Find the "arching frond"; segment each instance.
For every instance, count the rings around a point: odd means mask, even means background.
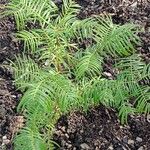
[[[94,38],[97,43],[98,43],[99,51],[102,54],[106,54],[108,53],[113,56],[127,56],[133,53],[134,51],[134,49],[133,44],[137,44],[139,42],[139,38],[136,34],[135,35],[136,31],[135,25],[131,24],[119,25],[113,24],[113,23],[110,17],[106,16],[107,17],[97,17],[99,22],[95,27],[95,36]]]
[[[6,6],[7,10],[5,13],[5,15],[12,15],[14,16],[16,21],[17,27],[18,30],[23,29],[25,28],[25,24],[29,21],[39,21],[41,26],[43,27],[46,25],[44,24],[49,24],[50,19],[55,13],[55,12],[57,9],[56,5],[50,0],[42,0],[44,1],[38,0],[14,0]]]
[[[71,105],[74,101],[76,97],[75,89],[73,87],[70,81],[62,76],[58,74],[51,72],[50,73],[46,72],[40,72],[38,73],[34,73],[33,75],[35,79],[34,81],[30,81],[30,82],[28,85],[29,89],[26,92],[22,98],[20,103],[18,107],[18,109],[22,108],[23,109],[27,109],[29,113],[30,112],[34,112],[35,111],[37,107],[41,107],[42,109],[46,106],[47,108],[47,100],[49,100],[49,99],[56,102],[56,103],[59,107],[61,111],[67,111]]]
[[[134,108],[129,105],[125,103],[124,104],[120,106],[119,115],[121,119],[121,123],[123,124],[128,122],[128,115],[130,114],[134,114],[136,112],[135,108]]]
[[[31,30],[29,31],[23,30],[17,33],[16,34],[17,38],[22,41],[24,42],[24,51],[27,50],[33,52],[33,53],[37,51],[38,48],[41,44],[42,40],[41,32],[43,31],[39,29],[34,29],[36,30]]]
[[[87,18],[83,20],[75,20],[72,25],[71,27],[71,31],[72,29],[74,33],[76,38],[79,39],[81,38],[83,41],[83,39],[87,39],[89,38],[93,39],[94,35],[95,35],[94,30],[97,24],[97,21],[93,18]]]
[[[136,108],[138,112],[148,114],[150,113],[150,87],[146,86],[144,87],[142,87],[140,91],[139,95],[136,100],[137,103]]]
[[[81,7],[73,0],[63,0],[62,13],[63,16],[68,15],[68,16],[71,15],[75,15],[81,10],[79,8]]]
[[[38,66],[30,57],[26,56],[22,55],[24,56],[16,56],[16,60],[15,62],[11,62],[12,64],[13,70],[14,68],[14,73],[15,83],[19,88],[23,88],[23,90],[26,86],[26,84],[31,83],[29,82],[35,80],[34,76],[33,75],[34,73],[39,71],[39,67]]]

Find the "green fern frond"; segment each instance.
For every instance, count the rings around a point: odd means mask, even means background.
[[[27,50],[33,53],[36,52],[36,51],[41,44],[42,40],[42,38],[40,34],[42,31],[43,30],[34,29],[36,30],[31,30],[29,31],[23,30],[17,33],[16,34],[17,38],[22,41],[24,42],[24,51]]]
[[[136,34],[137,31],[136,30],[135,25],[131,24],[119,25],[113,24],[113,23],[110,17],[106,16],[107,17],[97,17],[99,23],[96,25],[95,32],[95,36],[94,38],[97,43],[98,43],[99,51],[102,54],[106,54],[108,53],[113,56],[127,56],[134,53],[134,49],[133,44],[137,44],[139,42],[139,38]]]
[[[23,109],[27,109],[29,113],[30,112],[34,112],[34,109],[35,111],[37,107],[41,107],[43,109],[47,103],[46,100],[51,99],[51,100],[56,102],[61,111],[67,111],[70,107],[73,102],[74,104],[74,102],[76,95],[75,91],[72,84],[71,83],[68,79],[66,79],[62,76],[53,72],[48,73],[48,72],[41,72],[32,74],[34,76],[35,80],[30,82],[28,85],[28,90],[27,90],[22,98],[20,103],[18,107],[18,111],[21,107]]]
[[[15,139],[14,146],[15,144],[15,150],[46,150],[47,148],[46,149],[46,144],[44,140],[42,138],[41,134],[35,129],[27,128],[25,128],[21,130],[20,134],[17,135]]]
[[[121,119],[121,123],[124,124],[128,122],[128,115],[130,114],[134,114],[135,112],[135,108],[134,108],[129,105],[125,103],[124,104],[120,106],[119,115],[119,116]]]
[[[150,87],[146,86],[144,87],[142,87],[138,97],[137,97],[136,101],[137,103],[136,108],[138,112],[148,114],[150,113]]]
[[[29,82],[35,80],[34,75],[33,77],[33,73],[37,72],[39,71],[39,67],[38,66],[30,57],[23,55],[21,56],[16,56],[16,61],[14,62],[11,61],[12,66],[14,70],[14,73],[15,83],[19,88],[23,90],[25,87],[26,89],[26,84],[31,83]]]
[[[55,4],[50,0],[42,0],[44,1],[38,0],[13,0],[6,6],[7,12],[6,10],[5,15],[12,15],[14,16],[16,21],[17,27],[18,30],[23,29],[24,29],[27,22],[31,21],[36,22],[34,21],[39,21],[41,26],[43,27],[46,25],[44,24],[49,24],[50,18],[54,15],[57,10],[57,8]]]
[[[76,15],[80,10],[80,6],[73,0],[63,0],[62,13],[63,16],[68,15]]]
[[[78,65],[77,63],[76,76],[78,78],[80,78],[84,76],[89,75],[91,77],[95,77],[93,76],[99,75],[101,74],[102,66],[102,61],[103,61],[101,57],[96,53],[93,53],[87,52],[79,61]]]

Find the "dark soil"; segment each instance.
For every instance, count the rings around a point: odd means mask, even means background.
[[[5,18],[0,20],[0,149],[2,149],[6,148],[9,150],[13,149],[12,148],[12,140],[15,133],[18,129],[17,130],[19,122],[18,120],[22,117],[16,112],[16,107],[20,98],[21,95],[19,91],[17,91],[13,83],[12,76],[12,71],[9,66],[10,62],[9,64],[8,58],[9,59],[13,60],[14,56],[19,52],[19,47],[18,43],[14,37],[12,33],[15,31],[15,27],[14,20],[11,18]],[[8,1],[4,0],[6,1],[0,1],[0,6],[3,6]]]
[[[54,135],[54,140],[61,146],[56,148],[62,150],[78,150],[82,149],[91,150],[113,150],[150,150],[150,116],[130,116],[129,118],[128,125],[122,127],[118,119],[117,114],[114,110],[100,106],[92,109],[86,114],[79,112],[73,112],[65,116],[62,116],[58,121]],[[13,137],[15,133],[22,124],[23,120],[23,117],[16,113],[16,108],[21,95],[19,91],[17,91],[13,84],[12,73],[11,69],[9,67],[9,63],[8,59],[13,60],[15,55],[18,54],[21,48],[20,44],[15,38],[12,33],[16,31],[15,24],[13,18],[7,18],[0,20],[0,149],[5,147],[9,150],[13,149],[12,142]],[[82,7],[79,16],[81,19],[90,16],[94,14],[102,15],[102,13],[109,13],[113,17],[113,21],[118,24],[123,24],[127,22],[135,23],[139,25],[142,29],[142,31],[139,35],[142,41],[140,46],[137,47],[137,53],[142,54],[142,58],[146,63],[150,63],[150,3],[145,0],[137,2],[127,0],[122,2],[118,0],[76,0]],[[112,58],[108,58],[106,62],[104,69],[105,75],[106,77],[113,78],[114,71],[112,66],[113,62]],[[6,4],[9,0],[0,0],[0,6]],[[61,0],[55,0],[59,3],[61,3]]]
[[[128,125],[122,127],[118,119],[117,114],[114,110],[108,109],[100,105],[99,107],[91,110],[86,114],[79,112],[74,112],[60,118],[56,126],[56,130],[54,134],[54,141],[59,144],[60,147],[56,147],[56,149],[65,150],[126,150],[150,150],[150,116],[146,116],[142,115],[138,116],[129,116]],[[85,18],[94,14],[98,15],[102,15],[103,13],[111,15],[113,19],[114,23],[120,24],[129,23],[127,22],[138,24],[142,30],[139,34],[141,41],[140,46],[137,46],[137,53],[141,54],[141,56],[148,65],[150,62],[150,2],[146,1],[128,1],[128,0],[120,2],[115,0],[108,1],[106,0],[76,0],[82,7],[79,16],[81,19]],[[111,57],[105,60],[104,69],[104,76],[108,78],[113,79],[114,75],[113,65],[114,61]],[[142,82],[150,85],[150,80],[148,79]]]
[[[106,108],[102,106],[99,106],[99,107],[92,109],[86,114],[85,114],[78,112],[70,113],[70,114],[66,116],[62,116],[59,120],[56,126],[56,130],[54,134],[54,140],[60,145],[59,149],[58,147],[55,149],[66,150],[120,150],[149,150],[150,148],[150,123],[147,117],[142,116],[130,116],[129,118],[128,125],[122,127],[118,118],[117,114],[114,110]]]

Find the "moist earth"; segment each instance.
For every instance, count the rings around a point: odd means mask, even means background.
[[[56,125],[53,140],[59,144],[59,147],[56,146],[55,149],[66,150],[78,150],[82,149],[89,150],[108,150],[150,150],[150,116],[139,115],[133,116],[129,116],[128,124],[123,127],[118,119],[117,112],[109,108],[102,106],[96,108],[91,108],[89,112],[85,113],[79,112],[72,112],[64,116],[60,117]],[[24,119],[21,115],[17,113],[16,108],[21,96],[21,92],[17,90],[13,83],[12,72],[10,65],[9,58],[13,61],[15,56],[19,53],[22,48],[22,44],[17,41],[13,33],[16,32],[15,23],[13,17],[7,17],[0,20],[0,149],[14,150],[12,140],[15,134],[23,124]],[[126,0],[127,1],[119,0],[76,0],[81,6],[81,10],[77,17],[82,19],[94,15],[102,15],[103,13],[111,15],[114,23],[121,24],[129,23],[127,22],[138,24],[142,30],[139,34],[141,40],[141,44],[137,48],[137,53],[142,54],[141,56],[146,63],[150,63],[150,3],[145,0],[142,1],[138,0],[134,1]],[[114,78],[113,64],[114,61],[113,58],[106,58],[104,66],[105,78]],[[10,0],[0,0],[0,12],[2,7]],[[62,0],[54,0],[57,4],[61,5]],[[142,84],[150,84],[150,80],[145,80]]]
[[[99,106],[99,107],[91,109],[85,114],[84,114],[80,112],[73,112],[65,116],[62,116],[58,121],[54,135],[54,141],[58,143],[60,147],[56,147],[55,149],[64,150],[149,150],[150,148],[150,121],[148,117],[142,115],[138,116],[129,116],[127,125],[122,126],[115,111],[109,108],[107,108],[103,106]]]
[[[21,115],[20,117],[16,110],[17,105],[21,96],[21,92],[18,91],[14,85],[12,77],[12,70],[10,66],[10,62],[9,59],[13,61],[16,54],[18,54],[19,50],[19,44],[14,37],[13,32],[15,32],[15,24],[13,18],[9,17],[10,18],[6,17],[7,18],[0,19],[0,150],[2,149],[6,149],[10,150],[13,149],[12,146],[12,140],[14,136],[14,135],[18,129],[18,125],[20,125],[19,120],[23,119]],[[2,0],[1,2],[0,0],[0,8],[2,8],[7,1],[6,0]],[[0,9],[0,12],[4,10]]]

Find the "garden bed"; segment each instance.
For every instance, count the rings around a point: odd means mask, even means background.
[[[56,145],[55,149],[72,150],[85,149],[89,149],[103,150],[107,149],[124,150],[150,150],[150,118],[148,114],[147,116],[143,115],[129,116],[127,125],[122,126],[118,118],[116,111],[109,108],[102,106],[100,106],[95,108],[91,108],[87,113],[79,112],[72,112],[67,115],[60,117],[56,125],[56,131],[55,129],[53,140],[59,144],[59,148]],[[0,125],[1,129],[0,136],[0,142],[1,146],[0,149],[6,147],[7,150],[13,149],[12,140],[15,134],[23,124],[24,120],[22,116],[17,113],[16,108],[18,104],[19,100],[21,96],[21,92],[17,91],[13,83],[12,74],[9,64],[8,59],[14,60],[14,56],[20,52],[22,48],[21,44],[17,41],[13,34],[16,30],[15,24],[13,18],[5,18],[0,20],[0,89]],[[150,62],[150,15],[150,3],[146,1],[141,2],[134,2],[126,1],[124,4],[119,2],[113,1],[106,2],[97,0],[93,1],[83,0],[84,1],[76,0],[82,6],[81,11],[78,16],[82,19],[97,14],[107,13],[112,16],[114,23],[120,24],[124,24],[128,22],[137,24],[141,26],[142,31],[139,35],[143,43],[136,47],[137,53],[142,54],[142,58],[148,65]],[[114,73],[112,65],[114,61],[111,57],[105,61],[103,69],[103,75],[107,78],[114,78]],[[150,85],[149,79],[141,81],[141,85],[142,84]],[[1,6],[7,3],[5,1],[0,2]],[[57,4],[61,5],[61,1],[56,1]],[[80,45],[83,46],[88,41],[86,41]]]

